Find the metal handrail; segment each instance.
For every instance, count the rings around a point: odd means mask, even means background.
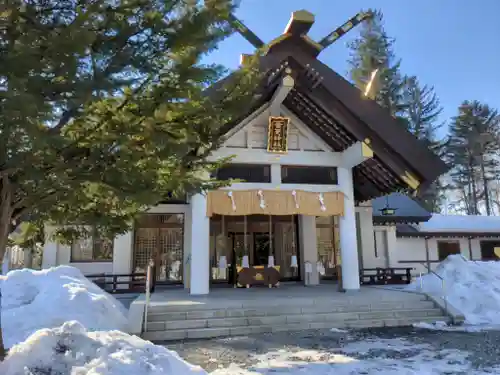
[[[443,278],[431,269],[430,270],[430,265],[429,267],[425,261],[425,263],[423,262],[419,262],[419,264],[423,265],[428,271],[429,273],[433,273],[435,275],[440,279],[443,280]]]
[[[433,274],[438,277],[441,281],[442,292],[442,296],[444,301],[444,307],[447,312],[448,309],[448,305],[446,293],[446,287],[444,278],[437,274],[435,271],[431,270],[429,266],[425,263],[419,263],[422,264],[428,271],[428,272]],[[420,285],[422,291],[423,289],[423,282],[422,273],[420,273]]]

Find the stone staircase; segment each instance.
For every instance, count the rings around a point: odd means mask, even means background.
[[[374,295],[367,297],[360,296],[353,298],[337,293],[341,297],[319,298],[284,298],[237,301],[218,301],[219,303],[178,303],[150,306],[148,314],[147,331],[143,333],[143,338],[153,341],[162,341],[233,336],[272,332],[332,328],[359,328],[393,326],[406,326],[419,322],[449,321],[450,319],[424,295],[400,292],[394,292],[393,298],[381,298],[380,294],[374,290]]]

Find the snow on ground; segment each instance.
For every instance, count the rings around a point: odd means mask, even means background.
[[[91,375],[194,375],[206,375],[205,371],[199,367],[191,365],[183,360],[174,352],[141,339],[118,331],[100,332],[87,332],[80,323],[74,321],[65,323],[61,328],[39,330],[24,342],[11,348],[9,355],[5,361],[0,364],[0,375]]]
[[[432,346],[425,344],[415,344],[403,339],[384,339],[371,338],[361,341],[353,342],[338,350],[332,351],[308,350],[290,351],[285,349],[254,356],[255,364],[248,366],[232,364],[227,367],[215,370],[209,375],[271,375],[275,374],[298,375],[346,375],[350,374],[381,375],[393,374],[404,375],[414,375],[467,373],[469,375],[477,375],[496,374],[500,373],[500,368],[488,368],[483,371],[474,369],[468,359],[470,353],[458,350],[450,349],[436,351]]]
[[[127,324],[127,311],[120,302],[87,279],[83,275],[77,268],[66,266],[61,266],[40,271],[25,269],[11,271],[0,279],[2,295],[1,306],[2,322],[5,345],[10,347],[23,341],[38,329],[59,327],[65,322],[74,320],[78,321],[90,330],[126,330]]]
[[[452,255],[439,264],[435,272],[444,279],[444,294],[441,279],[432,273],[422,276],[422,279],[418,278],[411,284],[407,286],[406,290],[422,291],[440,296],[446,295],[447,301],[464,315],[466,319],[466,329],[476,330],[483,328],[500,328],[500,262],[490,261],[491,262],[469,261],[461,255]],[[422,328],[428,328],[447,329],[442,323],[434,326],[422,324],[417,325]]]

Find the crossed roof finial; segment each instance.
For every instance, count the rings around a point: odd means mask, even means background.
[[[306,10],[293,11],[283,34],[266,44],[240,20],[231,13],[229,21],[235,29],[256,48],[261,48],[265,46],[269,47],[273,46],[290,37],[301,38],[309,44],[313,46],[316,56],[323,50],[335,42],[346,33],[362,22],[372,17],[372,12],[360,12],[339,27],[335,29],[318,42],[314,41],[307,35],[315,21],[315,16],[310,12]]]

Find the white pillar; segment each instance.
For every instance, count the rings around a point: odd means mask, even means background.
[[[45,243],[43,247],[42,260],[42,267],[43,269],[57,266],[57,259],[58,243],[53,241],[51,238],[55,229],[51,227],[45,227]]]
[[[344,215],[339,219],[340,239],[340,247],[342,271],[342,278],[343,288],[346,292],[360,290],[359,273],[358,246],[356,224],[353,184],[352,168],[338,168],[338,177],[339,183],[345,196],[344,207]]]
[[[185,213],[184,220],[184,251],[183,260],[184,264],[183,269],[183,285],[185,289],[190,289],[191,274],[190,269],[191,271],[191,251],[192,245],[191,247],[192,233],[192,221],[191,216],[192,218],[191,205]]]
[[[316,218],[313,216],[299,215],[299,227],[300,235],[299,233],[301,256],[301,274],[305,285],[319,285],[319,274],[317,268],[318,255],[316,229]],[[306,262],[310,262],[312,266],[312,271],[310,274],[306,273],[305,266],[304,266]]]
[[[209,261],[210,257],[209,250],[209,219],[206,214],[207,212],[207,200],[205,195],[197,194],[191,197],[191,233],[190,286],[190,294],[201,295],[209,293]]]
[[[113,261],[112,270],[113,274],[128,274],[134,272],[132,268],[133,250],[133,231],[130,231],[122,235],[115,237],[113,245]]]
[[[118,236],[114,238],[113,245],[113,253],[112,274],[127,274],[134,273],[135,270],[132,269],[133,265],[133,231],[128,231],[127,233]],[[128,284],[120,284],[116,287],[119,289],[124,289],[128,288]],[[131,280],[127,277],[122,277],[117,279],[120,281],[126,281],[124,282]]]
[[[398,259],[396,254],[397,248],[396,227],[393,225],[386,227],[386,240],[387,260],[387,264],[389,264],[389,267],[401,267],[401,265],[394,261],[394,260]]]
[[[279,164],[271,164],[270,170],[271,174],[271,183],[278,185],[280,185],[282,180],[281,173],[281,164],[277,163]]]

